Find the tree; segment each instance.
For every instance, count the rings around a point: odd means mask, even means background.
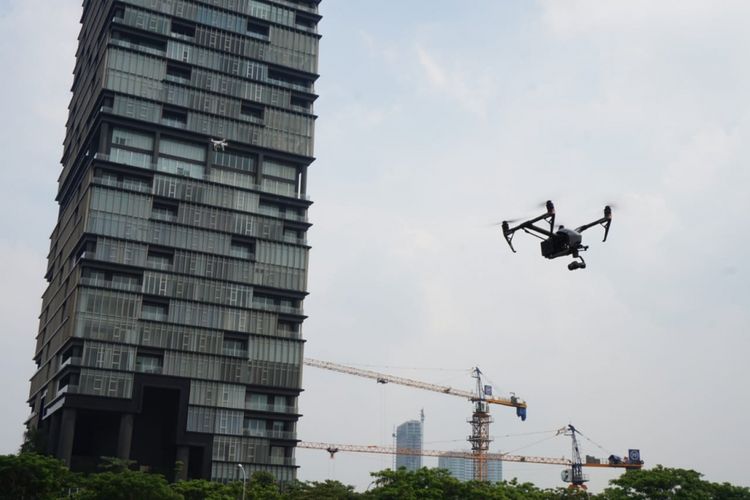
[[[16,455],[0,456],[0,495],[0,499],[17,500],[36,500],[57,499],[63,491],[74,483],[75,477],[67,468],[62,461],[49,457],[33,453],[23,453]]]
[[[397,471],[387,470],[371,474],[376,478],[374,488],[362,495],[366,498],[371,498],[381,500],[396,500],[406,499],[411,500],[434,499],[469,500],[543,500],[563,498],[582,498],[578,496],[568,496],[566,489],[562,495],[560,491],[542,490],[530,483],[520,483],[514,480],[507,482],[496,483],[473,481],[463,483],[451,476],[447,470],[441,469],[430,469],[424,468],[411,472],[402,468]]]
[[[461,494],[463,489],[461,482],[451,476],[447,470],[437,469],[421,468],[415,471],[408,471],[404,467],[394,471],[389,469],[370,474],[375,478],[375,487],[364,494],[364,498],[372,498],[380,500],[454,499],[458,500],[462,498]]]
[[[24,434],[24,439],[19,451],[21,453],[35,453],[45,455],[46,453],[48,438],[46,429],[41,431],[35,427],[28,426]]]
[[[605,489],[603,493],[597,497],[603,500],[643,499],[654,500],[681,500],[746,499],[750,500],[750,489],[743,487],[733,486],[727,483],[719,484],[701,480],[702,474],[692,470],[668,468],[658,465],[652,469],[628,470],[618,478],[610,481],[611,487]]]
[[[322,482],[295,482],[288,485],[284,492],[284,498],[290,500],[348,500],[360,497],[354,490],[354,486],[345,485],[337,481],[329,480]]]
[[[183,500],[235,500],[239,498],[236,493],[236,487],[212,481],[204,480],[191,480],[187,481],[180,481],[171,485],[173,490],[182,496]]]
[[[79,500],[183,500],[182,495],[172,489],[164,477],[160,475],[126,469],[110,470],[104,472],[93,474],[81,480],[81,489],[75,498]]]

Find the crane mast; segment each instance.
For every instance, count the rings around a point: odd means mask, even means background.
[[[477,387],[476,392],[477,397],[473,398],[474,402],[474,411],[471,418],[468,422],[471,424],[472,432],[468,440],[471,445],[474,462],[473,474],[474,480],[481,481],[487,481],[487,455],[489,451],[489,445],[492,440],[489,433],[489,426],[493,420],[489,413],[489,407],[485,399],[485,390],[482,385],[481,378],[482,373],[479,368],[475,368],[472,375],[476,380]]]
[[[581,488],[585,488],[585,482],[588,481],[588,477],[583,474],[582,466],[582,461],[579,447],[576,435],[578,432],[572,424],[570,424],[566,427],[564,432],[566,436],[570,436],[572,444],[571,457],[572,458],[571,467],[567,481],[571,483],[571,487]],[[563,479],[566,480],[566,470],[563,473]]]

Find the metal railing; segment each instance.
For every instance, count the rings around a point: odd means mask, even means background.
[[[298,410],[296,405],[285,405],[277,404],[275,405],[263,403],[254,403],[247,401],[245,403],[245,409],[253,411],[260,411],[273,413],[296,414]]]

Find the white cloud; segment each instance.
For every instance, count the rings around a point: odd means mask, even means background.
[[[468,112],[483,117],[488,111],[488,105],[493,96],[491,79],[478,68],[467,65],[462,61],[440,59],[427,48],[417,45],[415,49],[417,61],[423,71],[423,75],[428,84],[439,95],[457,103]]]

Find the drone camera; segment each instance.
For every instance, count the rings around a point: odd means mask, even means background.
[[[587,268],[585,262],[582,262],[574,261],[569,264],[568,265],[568,269],[571,271],[578,269],[583,269]]]

